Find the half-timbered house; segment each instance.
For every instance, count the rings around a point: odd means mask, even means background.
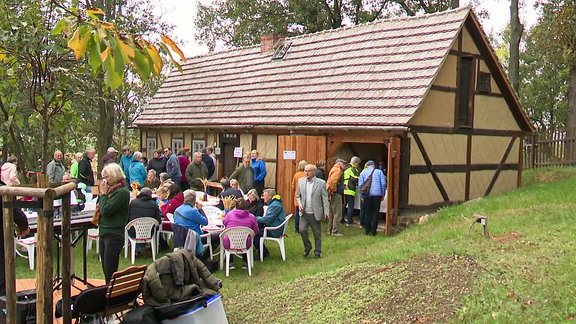
[[[174,150],[187,146],[196,149],[209,145],[216,147],[219,177],[230,175],[239,162],[234,156],[234,149],[241,147],[244,153],[257,148],[268,166],[267,186],[276,188],[283,197],[286,209],[293,210],[290,184],[298,161],[304,159],[310,162],[326,159],[328,171],[336,158],[350,159],[355,154],[365,161],[372,158],[385,168],[388,177],[387,226],[395,222],[399,210],[435,207],[508,191],[521,185],[522,157],[522,138],[533,130],[476,16],[469,7],[439,13],[380,21],[295,37],[263,36],[260,45],[194,57],[183,65],[183,72],[173,71],[135,123],[141,131],[141,147],[149,156],[156,147],[172,146]]]

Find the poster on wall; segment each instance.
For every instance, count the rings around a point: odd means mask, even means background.
[[[243,148],[241,147],[235,147],[234,150],[234,158],[242,158],[242,156]]]
[[[205,141],[203,140],[193,140],[193,153],[197,152],[201,152],[205,147]]]
[[[296,158],[296,151],[285,151],[283,152],[284,160],[295,160]]]

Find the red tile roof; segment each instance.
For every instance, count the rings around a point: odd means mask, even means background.
[[[471,10],[467,7],[440,13],[381,21],[288,38],[284,42],[292,44],[283,59],[271,60],[273,52],[265,55],[260,54],[260,45],[191,58],[183,67],[184,73],[174,70],[136,121],[138,127],[164,127],[225,128],[256,128],[271,129],[279,127],[300,128],[326,127],[335,129],[356,126],[360,128],[392,128],[405,126],[421,104],[450,49]]]

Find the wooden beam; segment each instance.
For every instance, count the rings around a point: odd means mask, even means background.
[[[472,136],[468,134],[467,138],[467,142],[466,161],[466,166],[467,166],[465,182],[465,199],[467,202],[470,198],[471,174],[471,167],[470,169],[471,164],[472,146]]]
[[[424,146],[417,133],[412,133],[413,136],[425,161],[426,165],[444,200],[445,201],[449,201],[449,198],[446,191],[441,182],[438,176],[435,171],[430,159],[429,158],[424,147]]]
[[[13,212],[13,208],[6,208],[7,203],[14,201],[15,196],[3,194],[3,198],[4,208],[3,212],[4,216],[3,226],[4,240],[4,264],[5,278],[6,300],[6,304],[5,306],[7,311],[6,318],[6,323],[16,323],[16,282],[15,267],[13,262],[15,257],[15,242],[12,234],[14,231]]]
[[[440,165],[434,165],[434,171],[437,173],[464,173],[468,171],[487,171],[494,170],[501,166],[502,170],[519,170],[519,165],[515,163],[506,163],[502,165],[496,163],[490,164],[462,164]],[[411,165],[410,168],[410,174],[425,174],[429,173],[428,165]]]
[[[485,197],[489,195],[498,178],[499,175],[502,170],[506,160],[512,148],[515,141],[516,141],[516,137],[513,137],[510,142],[507,148],[493,177],[492,177],[491,181],[484,194]]]
[[[415,125],[410,127],[411,132],[438,134],[450,134],[473,135],[501,137],[524,136],[526,132],[514,130],[483,129],[475,128],[463,128],[445,127],[431,126]]]

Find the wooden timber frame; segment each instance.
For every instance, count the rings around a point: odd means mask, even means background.
[[[328,158],[327,165],[334,165],[334,156],[340,147],[346,143],[363,143],[367,144],[376,143],[388,143],[388,165],[386,177],[387,177],[387,195],[386,222],[385,234],[389,236],[392,232],[392,226],[398,225],[398,217],[400,186],[400,174],[401,160],[400,158],[402,138],[406,136],[403,132],[397,133],[388,133],[381,136],[328,136],[327,150],[326,154]]]
[[[36,323],[53,323],[53,253],[54,231],[53,223],[54,213],[53,200],[62,198],[61,216],[62,228],[62,279],[63,323],[71,323],[71,312],[70,308],[71,298],[71,233],[70,228],[71,222],[70,199],[69,193],[76,188],[76,184],[72,182],[63,184],[53,188],[48,188],[48,175],[44,173],[39,175],[38,184],[39,188],[35,188],[4,186],[0,188],[0,192],[2,196],[4,212],[4,243],[5,259],[7,324],[16,324],[16,279],[14,258],[15,258],[14,224],[13,217],[13,208],[41,208],[38,217],[37,244],[37,264],[36,279],[37,289],[36,312]],[[38,201],[23,201],[15,200],[17,196],[37,197]]]

